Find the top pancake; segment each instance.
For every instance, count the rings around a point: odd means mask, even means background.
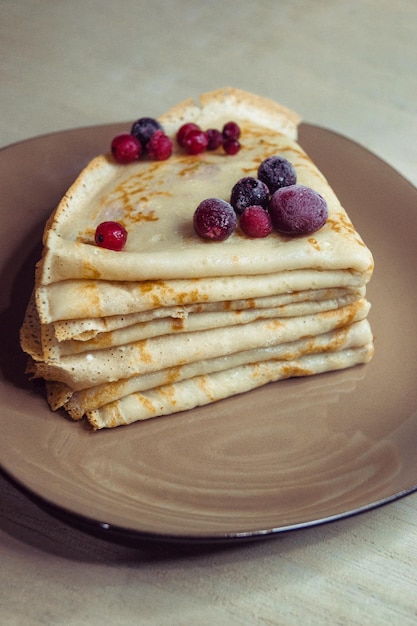
[[[187,101],[177,106],[160,118],[166,132],[174,136],[180,125],[188,120],[198,123],[204,128],[221,128],[224,123],[232,119],[240,124],[242,149],[236,156],[229,156],[218,150],[191,157],[176,147],[171,158],[166,161],[154,162],[144,159],[129,165],[118,165],[110,155],[101,155],[91,162],[68,191],[45,226],[43,255],[37,269],[36,286],[75,280],[130,282],[206,278],[224,276],[262,275],[302,269],[323,270],[342,270],[361,273],[363,285],[369,280],[373,267],[372,255],[353,226],[346,212],[323,176],[295,140],[299,119],[296,114],[268,100],[237,90],[225,89],[203,95],[199,103]],[[297,182],[311,187],[323,196],[328,203],[329,217],[324,227],[309,237],[288,238],[275,233],[264,239],[249,239],[238,229],[224,242],[204,242],[193,232],[192,216],[200,201],[210,196],[229,200],[233,184],[244,176],[256,176],[258,167],[263,159],[276,154],[283,156],[295,165],[297,173]],[[124,225],[128,232],[127,244],[121,253],[97,247],[94,243],[94,234],[98,223],[113,219]]]

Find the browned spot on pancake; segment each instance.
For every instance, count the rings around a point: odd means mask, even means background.
[[[169,369],[168,369],[166,375],[167,373],[167,382],[172,384],[173,383],[177,381],[180,377],[181,368],[179,367],[173,367]]]
[[[183,318],[172,318],[171,323],[171,327],[173,331],[179,331],[183,329],[184,329],[185,324]]]
[[[80,288],[79,300],[79,318],[87,318],[91,317],[91,310],[95,311],[95,317],[99,317],[103,315],[101,307],[101,300],[97,290],[96,284],[85,281]],[[85,307],[83,309],[83,302]]]
[[[134,211],[134,206],[131,201],[131,195],[122,182],[119,186],[115,187],[110,196],[111,197],[105,197],[102,201],[101,206],[106,208],[106,209],[111,207],[113,203],[117,204],[122,206],[125,213],[129,212]]]
[[[180,170],[178,171],[178,175],[182,177],[189,176],[194,173],[198,170],[200,169],[202,162],[199,160],[195,159],[193,160],[184,160],[184,167]]]
[[[309,369],[304,367],[304,368],[296,364],[290,364],[283,366],[282,371],[283,376],[287,378],[313,375],[315,373]]]
[[[210,401],[214,401],[215,399],[212,394],[210,390],[209,380],[206,376],[202,376],[197,379],[197,381],[198,387],[202,390],[204,394]]]
[[[151,210],[147,213],[145,213],[140,211],[135,213],[131,212],[128,217],[129,221],[132,223],[149,222],[158,221],[159,219],[160,218],[155,215],[155,210]]]
[[[179,292],[177,295],[177,303],[182,304],[191,303],[197,303],[209,300],[207,294],[203,294],[197,289],[193,289],[185,292]]]
[[[84,260],[83,262],[82,260],[82,274],[84,278],[89,279],[100,279],[101,277],[101,272],[97,270],[96,266]],[[89,240],[87,240],[83,242],[88,244],[93,243]]]
[[[165,385],[161,387],[160,386],[159,391],[160,395],[166,398],[171,406],[176,406],[177,402],[175,391],[175,387],[172,385]]]
[[[357,234],[349,218],[345,214],[338,213],[336,218],[328,218],[327,223],[331,229],[338,233],[348,232],[349,234],[357,236]]]
[[[88,402],[89,406],[102,406],[112,401],[118,392],[122,381],[118,381],[114,382],[110,382],[100,386],[95,392],[89,391],[88,398]]]
[[[160,280],[155,280],[157,281],[143,281],[139,284],[139,288],[142,293],[147,293],[157,288],[162,289],[166,287],[166,283],[164,281]]]
[[[318,242],[314,237],[311,237],[307,239],[308,243],[313,246],[316,250],[320,251],[320,246]]]
[[[331,341],[325,348],[322,347],[318,350],[328,352],[335,351],[341,348],[346,342],[347,332],[348,332],[346,328],[341,328],[343,329],[338,330],[334,337]]]
[[[157,408],[151,400],[145,396],[139,393],[135,393],[137,394],[134,394],[135,398],[137,399],[139,404],[151,413],[156,414],[158,409]]]
[[[364,300],[360,300],[358,301],[346,306],[341,309],[342,313],[341,317],[335,325],[335,328],[342,328],[343,326],[351,324],[355,319],[358,312],[363,308]],[[323,318],[329,317],[333,318],[334,314],[334,310],[330,310],[319,313],[320,317]]]
[[[146,363],[153,363],[154,361],[152,354],[147,348],[147,340],[141,340],[134,345],[139,353],[139,358],[141,362]]]
[[[279,328],[283,326],[283,324],[279,321],[276,319],[272,320],[267,324],[268,329],[274,331],[278,330]]]

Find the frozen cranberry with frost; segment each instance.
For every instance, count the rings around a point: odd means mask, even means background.
[[[142,147],[140,141],[130,133],[124,132],[117,135],[112,139],[111,146],[111,151],[115,159],[118,163],[125,164],[130,163],[138,159],[142,151]]]
[[[242,230],[246,235],[252,238],[263,238],[267,236],[271,233],[273,228],[271,218],[268,212],[261,206],[255,206],[250,206],[245,209],[241,215],[239,223]]]
[[[232,206],[227,202],[221,199],[215,198],[207,198],[199,204],[194,213],[193,220],[194,230],[201,238],[213,241],[223,241],[231,235],[236,226],[236,214]]]
[[[206,131],[206,133],[208,140],[207,150],[215,150],[222,146],[223,142],[223,136],[221,132],[217,129],[216,129],[211,128]]]
[[[260,165],[258,169],[258,178],[264,182],[268,187],[271,194],[275,192],[279,188],[290,185],[295,184],[297,180],[296,170],[292,163],[283,157],[276,155],[265,158]]]
[[[320,229],[325,223],[328,217],[328,207],[325,199],[317,192],[311,188],[300,184],[295,184],[278,189],[272,196],[269,205],[269,210],[274,228],[279,232],[285,235],[293,236],[310,234]]]
[[[232,188],[230,202],[237,213],[241,214],[246,207],[253,205],[259,205],[266,208],[268,204],[270,196],[269,190],[265,183],[258,179],[250,176],[246,176],[238,180]]]
[[[127,238],[127,231],[120,223],[113,221],[105,221],[98,225],[95,232],[95,243],[100,247],[116,251],[120,251],[124,248]]]
[[[131,134],[137,138],[140,142],[144,150],[147,144],[152,136],[156,130],[163,130],[162,126],[155,118],[147,117],[141,117],[132,124],[131,130]]]
[[[223,125],[222,133],[223,137],[225,140],[230,139],[235,139],[235,140],[239,139],[241,133],[241,129],[237,123],[233,121],[230,121]]]
[[[236,139],[232,138],[228,138],[223,141],[223,148],[227,155],[234,155],[238,153],[241,148],[241,146],[240,142]]]
[[[167,160],[171,156],[173,148],[173,143],[170,137],[169,137],[161,130],[157,130],[152,136],[147,145],[147,151],[150,159],[156,161]]]
[[[196,124],[191,122],[187,122],[181,126],[177,132],[176,137],[176,139],[178,143],[181,147],[185,147],[185,140],[188,133],[193,130],[201,130],[199,126],[199,125]]]
[[[206,134],[203,130],[199,129],[193,129],[186,133],[184,140],[184,146],[188,154],[195,155],[199,154],[203,152],[207,149],[208,143],[208,139]]]

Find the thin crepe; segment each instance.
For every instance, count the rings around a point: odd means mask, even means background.
[[[230,355],[201,360],[194,362],[120,380],[77,391],[62,383],[53,382],[48,385],[49,399],[54,410],[64,406],[73,419],[79,419],[88,412],[137,392],[143,392],[195,377],[223,371],[249,364],[280,361],[282,365],[308,354],[322,354],[322,363],[328,353],[351,349],[359,349],[367,345],[368,357],[372,352],[372,334],[368,320],[364,319],[341,329],[336,329],[313,338],[308,337],[295,342],[283,343],[277,345],[236,352]]]
[[[104,349],[84,353],[65,356],[56,361],[40,361],[34,363],[35,375],[48,380],[64,382],[74,389],[80,389],[105,383],[109,383],[135,375],[141,375],[182,364],[225,355],[240,351],[276,345],[306,337],[313,337],[337,328],[341,328],[367,316],[370,306],[367,300],[363,299],[335,310],[290,318],[276,318],[254,321],[249,324],[217,328],[191,333],[171,334]]]
[[[285,361],[269,361],[244,365],[228,370],[190,378],[180,382],[156,388],[145,393],[136,393],[125,396],[119,400],[105,405],[98,409],[86,412],[93,429],[109,428],[155,417],[173,414],[201,406],[249,391],[265,384],[292,377],[308,376],[341,369],[368,362],[373,354],[372,344],[357,348],[342,350],[334,353],[316,354],[308,354],[295,360]]]
[[[172,157],[166,161],[151,162],[144,160],[121,167],[106,155],[95,158],[81,174],[64,197],[47,224],[44,235],[44,253],[37,272],[37,285],[45,285],[67,280],[120,281],[158,281],[225,276],[256,276],[300,269],[349,270],[364,273],[369,279],[373,264],[372,257],[325,178],[297,143],[290,137],[253,122],[257,112],[248,96],[247,109],[248,115],[239,120],[242,127],[242,150],[232,158],[219,151],[190,156],[176,148]],[[266,238],[253,240],[244,236],[239,229],[225,242],[204,244],[193,233],[191,217],[201,199],[212,196],[229,199],[232,186],[241,176],[256,175],[258,166],[265,157],[279,153],[293,163],[297,172],[297,181],[314,189],[326,199],[329,209],[329,217],[324,227],[308,238],[289,238],[274,234]],[[106,219],[120,221],[128,230],[128,241],[123,252],[122,271],[120,254],[94,245],[95,226]],[[218,104],[219,91],[204,99]],[[257,114],[263,121],[266,102]],[[225,91],[233,102],[234,90]],[[217,126],[222,122],[217,118],[210,121]]]

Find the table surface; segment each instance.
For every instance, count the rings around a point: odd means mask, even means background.
[[[305,121],[345,134],[381,157],[413,184],[417,185],[417,38],[417,3],[413,0],[327,0],[260,0],[256,3],[178,0],[174,4],[157,0],[83,0],[40,2],[25,0],[2,0],[0,7],[0,146],[4,146],[31,137],[63,129],[135,119],[144,113],[156,115],[188,96],[230,85],[270,97],[299,112]],[[405,625],[417,624],[417,493],[353,518],[282,535],[271,541],[196,549],[117,545],[72,528],[46,513],[0,475],[0,624],[11,625],[65,624],[228,625],[300,624]]]

